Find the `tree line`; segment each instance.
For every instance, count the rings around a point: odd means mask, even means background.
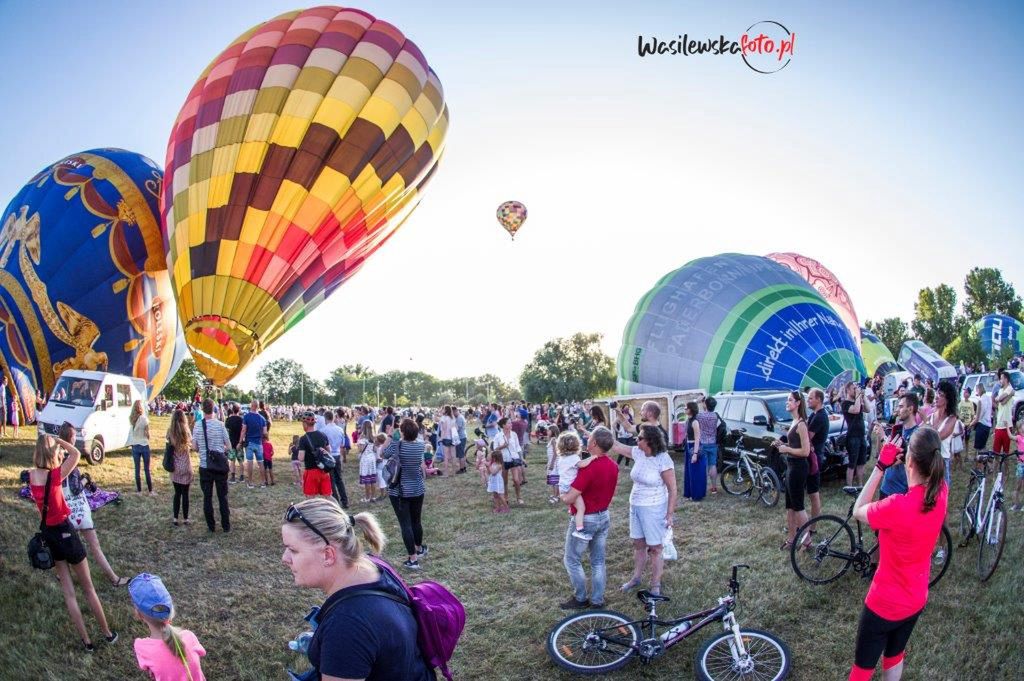
[[[916,317],[909,324],[897,317],[886,318],[878,322],[866,321],[864,326],[878,337],[894,356],[898,356],[901,347],[906,340],[918,338],[953,364],[963,363],[976,366],[983,362],[1004,361],[1007,357],[989,358],[982,350],[979,335],[973,324],[986,315],[996,313],[1020,319],[1023,302],[1011,283],[1004,280],[999,269],[976,267],[967,272],[964,283],[965,297],[958,313],[956,291],[945,283],[933,288],[920,289],[914,308]],[[1012,349],[1004,347],[1003,354],[1012,353]]]

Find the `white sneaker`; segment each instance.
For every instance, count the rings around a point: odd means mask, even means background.
[[[936,553],[933,561],[937,564],[942,564],[945,559],[945,553],[944,549],[939,549]]]
[[[591,541],[594,537],[590,534],[582,530],[577,529],[572,532],[573,537],[587,542]]]

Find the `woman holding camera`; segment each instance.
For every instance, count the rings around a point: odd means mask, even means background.
[[[930,427],[924,426],[917,429],[911,437],[907,454],[903,455],[901,438],[895,435],[882,447],[875,467],[854,504],[853,517],[860,522],[867,523],[878,534],[879,562],[864,602],[859,624],[855,650],[855,661],[849,676],[850,681],[869,680],[878,661],[882,656],[883,676],[888,681],[898,680],[902,675],[905,649],[915,625],[927,603],[932,555],[947,512],[948,488],[944,481],[946,467],[943,461],[941,435]],[[904,458],[909,487],[907,492],[893,494],[878,502],[872,501],[881,484],[884,471]]]
[[[72,574],[81,585],[90,608],[97,620],[107,642],[114,643],[118,637],[117,633],[109,628],[102,605],[92,583],[85,550],[77,532],[70,521],[70,511],[61,489],[62,483],[79,463],[80,453],[74,444],[42,434],[37,440],[33,458],[34,468],[29,471],[30,493],[42,516],[45,499],[46,511],[43,534],[52,556],[68,612],[88,654],[96,651],[87,630],[77,600]],[[60,464],[61,449],[68,455]]]
[[[379,555],[384,548],[385,538],[375,517],[365,512],[350,516],[332,499],[315,497],[288,507],[281,530],[284,551],[281,560],[291,570],[296,586],[319,589],[327,596],[317,615],[317,626],[306,655],[318,679],[401,679],[411,681],[434,680],[434,673],[424,660],[417,644],[417,624],[409,606],[377,594],[381,591],[401,599],[407,598],[403,587],[367,557],[366,551]]]

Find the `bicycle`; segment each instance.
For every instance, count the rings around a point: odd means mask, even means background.
[[[781,483],[777,473],[768,466],[761,463],[765,458],[766,449],[747,451],[738,445],[734,448],[739,460],[726,464],[721,473],[722,488],[729,494],[735,496],[745,496],[759,500],[768,508],[777,505],[780,495]],[[733,431],[735,435],[743,431]],[[757,495],[752,494],[757,489]]]
[[[733,565],[728,594],[718,599],[718,604],[714,607],[667,620],[659,619],[656,612],[657,603],[671,601],[668,597],[641,591],[636,595],[647,610],[647,618],[634,621],[621,613],[609,610],[573,614],[556,624],[548,636],[547,651],[552,660],[560,667],[581,674],[598,674],[619,670],[635,655],[644,665],[663,654],[670,648],[713,622],[723,622],[723,631],[707,640],[695,655],[696,678],[706,681],[725,679],[749,679],[780,680],[788,675],[791,657],[787,646],[771,633],[754,629],[741,629],[734,615],[740,589],[737,571],[749,565]],[[657,633],[659,627],[669,627],[662,634]]]
[[[796,539],[790,548],[791,565],[799,577],[814,584],[827,584],[840,578],[851,568],[865,579],[873,576],[877,563],[872,560],[878,550],[878,543],[865,551],[861,522],[856,520],[856,537],[850,525],[855,501],[863,487],[845,486],[843,492],[854,498],[845,520],[835,515],[824,514],[811,519],[797,530]],[[953,551],[952,537],[945,523],[932,555],[929,588],[933,587],[947,571],[952,559]],[[820,541],[814,542],[815,536],[823,537]]]
[[[971,471],[971,476],[961,515],[959,532],[961,537],[960,547],[965,547],[974,536],[980,537],[979,550],[978,573],[982,582],[987,581],[997,568],[1005,543],[1007,519],[1004,509],[1003,480],[1003,469],[1005,461],[1012,455],[1008,453],[979,452],[976,458],[977,462],[982,465],[981,471],[975,469]],[[984,500],[986,481],[989,465],[995,457],[999,459],[997,466],[997,473],[984,514],[979,514],[981,504]]]

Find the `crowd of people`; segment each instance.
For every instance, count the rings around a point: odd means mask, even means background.
[[[601,607],[606,603],[606,550],[612,525],[609,511],[621,473],[630,476],[628,531],[632,543],[633,571],[618,589],[626,593],[646,583],[652,594],[660,594],[678,497],[698,502],[717,491],[721,420],[713,396],[686,403],[680,491],[660,408],[654,401],[642,404],[637,415],[629,405],[608,404],[608,410],[589,401],[534,406],[521,402],[465,408],[447,405],[435,410],[361,407],[280,409],[257,400],[246,406],[211,400],[173,405],[164,448],[174,492],[171,522],[190,524],[190,487],[195,478],[193,455],[197,455],[204,519],[209,531],[232,531],[228,491],[232,484],[259,490],[274,485],[274,449],[268,436],[276,418],[297,418],[304,431],[289,444],[292,473],[286,477],[307,499],[289,507],[282,524],[283,558],[298,586],[319,588],[326,594],[318,631],[393,631],[409,635],[351,640],[342,651],[316,636],[307,653],[316,671],[343,679],[394,673],[412,679],[434,677],[415,647],[415,625],[407,608],[383,606],[361,592],[401,592],[400,585],[364,553],[379,555],[386,540],[372,512],[352,514],[342,472],[352,456],[358,466],[361,505],[389,502],[400,529],[406,570],[419,571],[428,552],[422,520],[428,479],[467,473],[467,452],[473,447],[482,491],[490,497],[495,515],[523,506],[530,447],[545,444],[547,503],[566,508],[563,560],[571,592],[562,609]],[[795,530],[820,513],[821,469],[829,426],[825,406],[830,404],[845,418],[847,483],[863,485],[854,515],[877,531],[882,550],[859,624],[852,678],[869,678],[880,656],[889,678],[898,678],[907,641],[927,599],[928,564],[945,515],[950,475],[963,467],[964,442],[972,436],[975,448],[1009,451],[1012,434],[1024,453],[1024,423],[1011,423],[1014,391],[1004,370],[992,396],[979,381],[975,395],[959,396],[953,382],[929,386],[919,378],[899,392],[891,424],[879,416],[879,384],[848,384],[834,397],[817,388],[791,391],[786,406],[793,424],[771,444],[785,460],[786,535],[783,550],[799,540]],[[92,583],[82,537],[112,585],[128,588],[136,616],[150,634],[134,644],[139,664],[160,678],[203,678],[200,659],[206,653],[194,633],[173,627],[174,603],[159,577],[144,573],[130,580],[117,574],[104,556],[94,524],[71,485],[81,453],[74,447],[74,428],[66,424],[57,437],[39,436],[29,482],[56,565],[68,612],[87,652],[95,651],[75,595],[77,580],[108,644],[116,641]],[[135,404],[130,419],[136,494],[153,493],[149,419],[142,403]],[[1024,478],[1024,458],[1017,465],[1013,510],[1019,510]],[[470,438],[466,425],[476,418],[481,423]]]

